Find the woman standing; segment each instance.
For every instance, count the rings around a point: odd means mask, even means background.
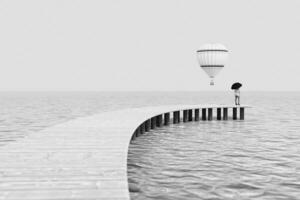
[[[243,85],[241,83],[237,82],[233,84],[232,83],[231,89],[234,90],[235,101],[235,105],[240,105],[240,92],[239,88]]]
[[[235,89],[234,91],[235,99],[235,105],[240,105],[240,90],[239,89]]]

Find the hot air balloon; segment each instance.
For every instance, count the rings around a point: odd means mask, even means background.
[[[205,44],[200,47],[197,51],[198,60],[201,68],[204,70],[211,79],[210,85],[214,85],[214,79],[217,74],[223,69],[227,61],[228,57],[228,51],[226,47],[224,45],[220,44]]]

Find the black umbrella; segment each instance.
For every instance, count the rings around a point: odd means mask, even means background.
[[[233,90],[238,89],[243,85],[241,83],[237,82],[233,84],[232,83],[231,89]]]

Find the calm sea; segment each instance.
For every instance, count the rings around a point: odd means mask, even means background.
[[[246,121],[204,121],[173,125],[155,130],[140,137],[133,141],[129,149],[128,166],[129,183],[133,190],[130,197],[134,200],[141,200],[168,199],[172,200],[181,199],[197,200],[199,199],[230,200],[234,199],[239,200],[276,200],[293,200],[300,199],[300,93],[277,93],[266,92],[262,93],[247,93],[242,96],[244,102],[253,106],[253,109],[246,109]],[[219,93],[218,100],[222,102],[224,97]]]
[[[210,102],[214,103],[218,102],[223,103],[232,101],[231,91],[222,93],[201,92],[197,93],[173,92],[90,92],[53,92],[49,93],[41,92],[0,92],[0,145],[4,145],[9,142],[12,142],[18,139],[26,136],[32,132],[35,132],[50,126],[67,121],[72,119],[106,111],[136,107],[175,104],[182,104],[205,103]],[[217,99],[222,96],[222,99]]]
[[[240,199],[300,199],[300,92],[241,92],[241,103],[252,105],[253,109],[246,109],[246,121],[203,121],[169,126],[157,129],[138,138],[130,145],[128,160],[128,175],[130,185],[136,189],[131,194],[132,200],[143,199]],[[230,90],[226,92],[153,92],[149,93],[137,92],[110,93],[82,92],[56,93],[0,93],[0,146],[18,140],[44,128],[76,118],[106,111],[134,107],[177,104],[231,104],[233,100],[233,95]]]

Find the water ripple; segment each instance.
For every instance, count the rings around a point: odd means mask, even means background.
[[[136,167],[128,165],[129,184],[132,180],[141,191],[130,195],[132,200],[144,199],[148,200],[161,199],[185,199],[194,200],[199,199],[230,200],[234,199],[245,200],[253,199],[258,200],[278,199],[291,200],[300,198],[300,126],[299,122],[300,110],[300,97],[296,95],[283,101],[278,98],[261,99],[254,102],[255,108],[249,112],[245,121],[227,121],[193,122],[165,127],[150,132],[136,139],[130,146],[128,154],[128,164],[133,163],[143,167]]]

